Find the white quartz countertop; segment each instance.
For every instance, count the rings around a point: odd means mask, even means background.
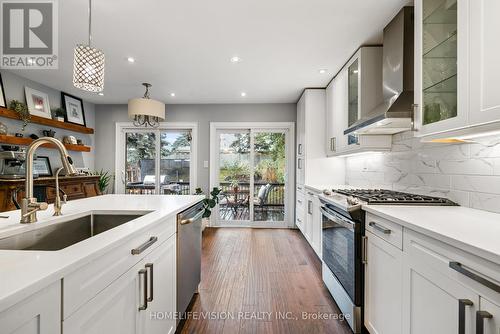
[[[175,215],[202,200],[204,196],[146,195],[106,195],[71,201],[64,205],[62,210],[64,215],[59,217],[52,217],[53,211],[52,204],[46,211],[38,212],[38,222],[33,224],[19,224],[20,210],[0,213],[8,218],[0,219],[0,239],[27,230],[34,229],[53,223],[83,216],[92,212],[121,213],[148,212],[147,214],[131,221],[66,248],[58,251],[26,251],[0,250],[0,312],[50,284],[60,279],[80,266],[105,253],[110,249],[125,241],[136,233],[146,229],[158,221]]]
[[[496,263],[500,265],[500,214],[474,209],[464,207],[442,206],[410,206],[388,205],[364,205],[363,209],[368,212],[392,221],[410,229],[424,234]]]
[[[320,193],[324,190],[326,189],[331,191],[333,189],[349,189],[354,187],[346,185],[338,184],[305,184],[305,188],[306,188],[315,192]]]

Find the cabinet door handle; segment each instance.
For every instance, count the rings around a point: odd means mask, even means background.
[[[140,305],[138,309],[141,310],[146,310],[147,308],[148,300],[147,296],[148,292],[148,273],[146,269],[142,269],[140,270],[139,271],[139,276],[143,276],[143,305]]]
[[[337,138],[334,137],[330,138],[330,150],[333,152],[337,151],[336,150],[336,139]]]
[[[147,263],[145,266],[146,269],[149,269],[149,273],[150,285],[149,289],[150,295],[147,299],[148,302],[152,302],[154,297],[153,298],[154,294],[153,290],[154,288],[154,274],[153,263]]]
[[[465,268],[462,264],[458,262],[450,261],[449,263],[449,267],[460,273],[481,284],[499,293],[500,293],[500,286],[475,273]]]
[[[298,160],[298,169],[302,169],[302,160],[300,157]]]
[[[301,156],[302,152],[302,144],[299,144],[298,147],[298,154],[300,154]]]
[[[367,242],[368,238],[367,236],[363,236],[362,239],[362,245],[361,243],[362,249],[362,262],[363,264],[367,264]]]
[[[370,222],[369,225],[370,226],[379,231],[385,234],[391,234],[392,230],[386,228],[374,222]]]
[[[473,304],[474,303],[470,300],[466,299],[459,299],[459,312],[459,327],[458,334],[465,334],[465,310],[466,306],[472,306]]]
[[[298,203],[301,204],[302,204],[302,201],[301,200],[297,200]]]
[[[476,314],[476,334],[484,334],[484,319],[489,319],[493,318],[493,315],[490,313],[486,311],[477,311]]]
[[[159,239],[155,236],[151,236],[150,239],[138,247],[131,250],[131,254],[136,255],[141,254],[142,252],[148,248],[158,240]]]
[[[313,213],[312,210],[312,201],[308,201],[308,214],[312,214]]]

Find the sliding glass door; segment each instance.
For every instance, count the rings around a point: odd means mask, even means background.
[[[191,162],[192,158],[192,129],[171,129],[167,128],[151,129],[141,129],[125,127],[120,132],[118,143],[117,162],[116,171],[117,179],[115,184],[117,193],[132,194],[170,194],[185,195],[193,193],[195,185],[190,183],[193,175]]]
[[[226,127],[214,130],[212,145],[216,145],[211,151],[215,153],[211,166],[215,171],[213,185],[221,188],[220,204],[219,204],[216,224],[222,226],[286,226],[286,218],[289,207],[287,202],[290,197],[289,192],[289,169],[291,165],[288,151],[289,145],[289,130],[281,128],[231,128]]]

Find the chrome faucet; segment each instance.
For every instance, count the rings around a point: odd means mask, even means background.
[[[33,195],[33,166],[34,154],[38,147],[45,144],[51,144],[56,147],[60,154],[62,164],[68,175],[77,175],[78,173],[73,165],[73,162],[62,142],[52,137],[42,137],[32,142],[28,147],[26,152],[25,169],[25,198],[22,199],[21,206],[21,223],[33,223],[37,221],[36,212],[42,210],[47,210],[48,204],[44,202],[37,202],[37,199]]]

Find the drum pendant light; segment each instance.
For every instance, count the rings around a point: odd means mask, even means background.
[[[142,83],[146,90],[143,98],[135,98],[128,101],[128,112],[129,118],[133,120],[134,126],[141,127],[141,126],[148,127],[158,127],[161,121],[165,120],[165,104],[159,101],[151,99],[150,100],[149,89],[152,85],[148,83]]]
[[[92,5],[91,0],[89,0],[89,34],[88,45],[78,44],[74,50],[74,60],[73,83],[75,87],[86,91],[98,93],[103,91],[104,87],[105,59],[105,56],[102,50],[92,47],[92,38],[91,21],[92,17],[91,13],[92,9]]]

